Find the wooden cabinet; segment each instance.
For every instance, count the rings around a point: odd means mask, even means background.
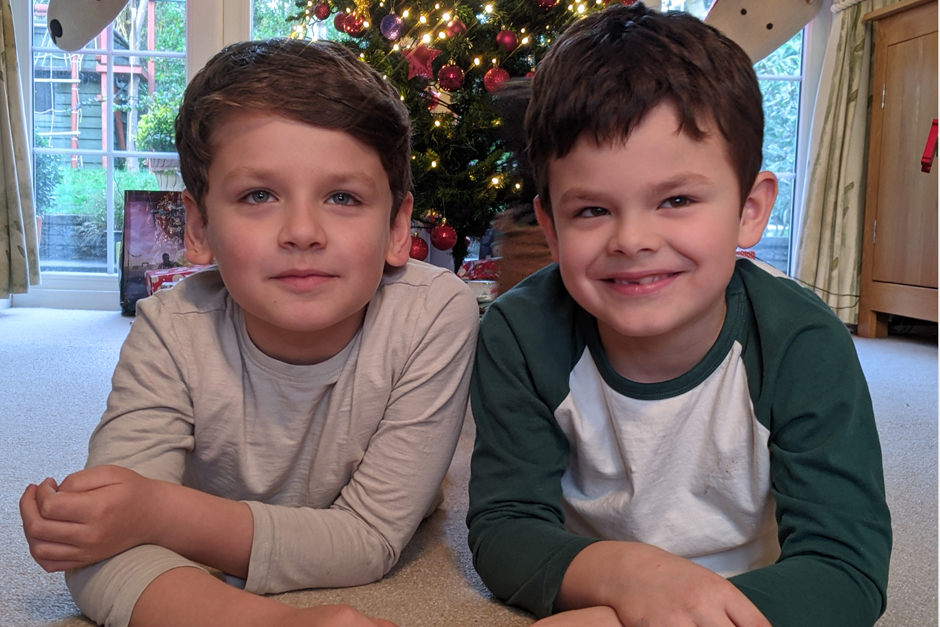
[[[904,0],[868,14],[863,19],[873,21],[875,37],[868,171],[862,257],[858,336],[879,337],[887,335],[887,316],[894,314],[936,322],[938,318],[938,163],[934,163],[929,173],[921,172],[921,161],[932,123],[938,113],[938,23],[937,0]]]

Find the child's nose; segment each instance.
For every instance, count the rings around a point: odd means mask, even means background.
[[[318,209],[310,204],[302,203],[295,203],[285,208],[283,222],[280,234],[280,245],[303,250],[326,244],[326,234],[321,221]]]
[[[661,237],[653,217],[645,212],[629,212],[618,217],[615,223],[615,229],[609,241],[609,250],[611,254],[625,255],[631,257],[646,252],[655,252],[661,244]]]

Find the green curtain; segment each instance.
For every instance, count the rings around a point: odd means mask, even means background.
[[[12,12],[9,0],[0,0],[0,173],[5,192],[0,198],[0,298],[6,298],[12,293],[26,293],[30,286],[39,284],[38,247],[26,120],[19,78]]]
[[[812,287],[845,323],[857,324],[867,159],[872,38],[872,26],[861,19],[866,13],[890,4],[897,0],[847,0],[833,3],[833,16],[813,119],[809,152],[808,181],[804,198],[802,219],[794,273],[799,280]]]

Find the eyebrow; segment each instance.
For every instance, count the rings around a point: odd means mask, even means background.
[[[694,186],[707,185],[711,183],[711,178],[700,174],[690,172],[688,173],[681,173],[663,181],[653,184],[648,190],[651,195],[660,196],[671,192],[677,188],[685,186]],[[583,187],[573,187],[564,192],[558,202],[562,203],[577,202],[596,202],[604,200],[606,194],[600,194],[597,190]]]
[[[274,169],[241,166],[235,168],[226,174],[221,181],[225,184],[245,178],[260,181],[276,179],[280,176],[280,172]],[[369,191],[375,190],[379,187],[373,177],[363,173],[355,172],[344,172],[331,175],[325,179],[330,187],[343,187],[347,185],[359,185],[367,187]]]
[[[713,180],[704,175],[688,172],[690,173],[681,173],[666,180],[656,184],[651,187],[651,191],[656,194],[663,194],[680,187],[687,185],[709,185]]]

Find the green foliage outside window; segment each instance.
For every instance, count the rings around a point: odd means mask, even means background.
[[[61,168],[61,181],[54,190],[56,200],[54,214],[70,214],[87,216],[81,228],[83,238],[90,239],[106,232],[107,222],[106,170],[100,167],[94,166],[86,168]],[[129,189],[136,190],[158,190],[158,185],[154,175],[146,171],[136,172],[114,169],[114,184],[115,230],[120,231],[123,227],[124,191]]]
[[[137,147],[141,150],[150,150],[158,152],[175,152],[175,119],[186,83],[185,64],[179,59],[158,57],[154,59],[154,77],[157,88],[152,96],[141,96],[141,115],[136,133]],[[185,49],[185,7],[184,3],[168,2],[156,2],[155,7],[155,21],[158,26],[155,33],[155,48],[160,51],[181,51]]]
[[[62,170],[59,163],[59,156],[47,154],[36,154],[34,166],[35,182],[34,195],[36,214],[41,216],[47,213],[55,212],[55,203],[57,187],[62,178]],[[37,134],[34,138],[34,147],[48,148],[51,144],[48,139]]]

